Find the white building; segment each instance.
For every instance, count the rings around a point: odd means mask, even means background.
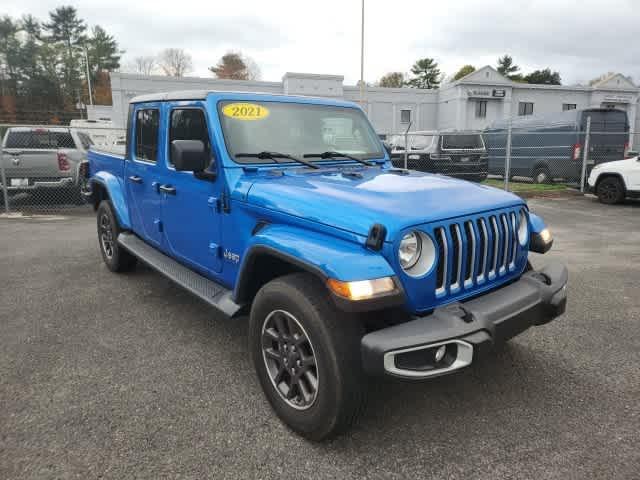
[[[447,129],[451,130],[482,129],[497,119],[514,116],[558,112],[568,109],[594,107],[613,107],[627,111],[632,132],[640,127],[640,111],[638,107],[640,89],[621,74],[612,75],[590,87],[576,86],[535,85],[514,82],[503,76],[492,67],[487,66],[436,90],[366,87],[363,106],[378,133],[395,133],[405,131],[411,121],[411,130]],[[359,86],[343,85],[343,76],[294,73],[285,73],[282,82],[220,80],[210,78],[151,76],[111,73],[111,82],[113,105],[111,117],[115,125],[124,126],[128,102],[132,97],[143,94],[175,90],[198,89],[246,91],[342,98],[357,102],[360,98]],[[107,113],[101,108],[99,114],[103,119]]]

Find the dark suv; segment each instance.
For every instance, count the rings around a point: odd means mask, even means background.
[[[419,131],[408,134],[409,149],[406,153],[408,169],[441,174],[477,182],[486,180],[488,171],[488,158],[486,148],[480,132],[462,131],[456,132]],[[392,163],[396,167],[405,167],[405,135],[394,135],[389,139],[388,144],[391,150]]]

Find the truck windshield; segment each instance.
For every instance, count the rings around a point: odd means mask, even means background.
[[[384,157],[380,141],[362,112],[356,108],[277,102],[220,102],[219,108],[221,121],[227,149],[237,163],[265,163],[261,157],[235,156],[239,153],[257,153],[265,151],[280,152],[299,157],[320,152],[337,151],[363,159]],[[338,156],[333,160],[341,160]]]

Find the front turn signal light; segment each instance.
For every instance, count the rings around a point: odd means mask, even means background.
[[[530,237],[530,243],[529,250],[534,252],[543,254],[550,250],[553,244],[553,236],[548,228],[544,228],[543,230],[538,233],[532,233]]]
[[[341,297],[354,301],[370,299],[390,294],[398,290],[392,277],[385,277],[376,279],[348,282],[344,282],[334,279],[328,279],[327,284],[328,288],[335,294]]]

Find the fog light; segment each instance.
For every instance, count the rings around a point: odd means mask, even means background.
[[[439,363],[444,357],[446,353],[446,345],[442,345],[436,350],[434,358],[435,358],[436,363]]]
[[[550,231],[548,228],[544,228],[539,234],[544,243],[548,243],[552,240],[552,236]]]

